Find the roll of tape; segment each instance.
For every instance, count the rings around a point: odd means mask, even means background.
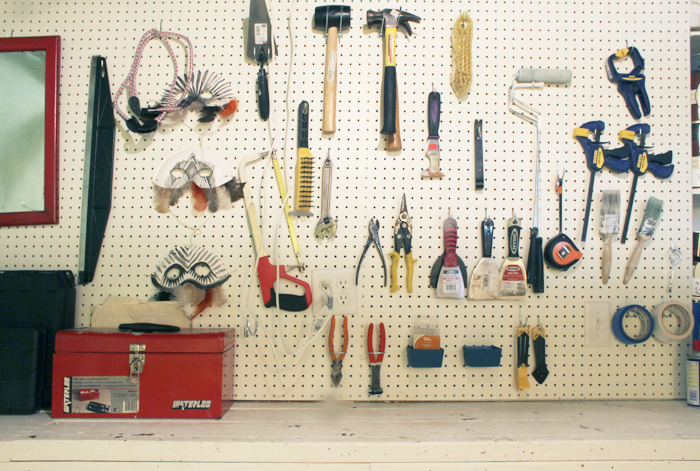
[[[688,306],[677,302],[665,302],[655,308],[652,312],[652,316],[654,320],[654,330],[653,334],[656,339],[662,342],[671,342],[683,340],[691,334],[694,326],[694,319]],[[675,333],[670,331],[664,323],[664,318],[676,318],[679,325]]]
[[[638,305],[630,305],[619,309],[614,315],[612,322],[612,329],[615,336],[620,342],[627,344],[637,344],[642,343],[649,339],[654,331],[654,321],[648,310],[642,306]],[[624,324],[625,318],[634,317],[638,318],[641,326],[639,334],[635,337],[630,336],[625,330]]]

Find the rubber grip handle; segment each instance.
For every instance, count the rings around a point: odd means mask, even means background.
[[[398,284],[398,266],[400,259],[400,255],[397,251],[392,251],[389,255],[392,261],[391,272],[391,281],[390,292],[395,292],[399,289]]]
[[[429,138],[439,138],[440,113],[441,109],[440,94],[434,91],[430,93],[428,99],[428,128]]]
[[[494,231],[494,221],[489,218],[482,221],[481,227],[482,235],[482,241],[483,245],[482,252],[484,258],[491,258],[492,256],[493,243]]]
[[[306,310],[308,307],[307,301],[305,295],[301,295],[279,294],[279,309],[291,312],[300,312]],[[270,290],[270,300],[264,305],[269,308],[275,306],[276,306],[277,295],[273,287]]]
[[[508,258],[519,258],[519,252],[520,238],[521,226],[517,223],[515,219],[511,219],[509,222],[507,238],[508,242]]]
[[[538,232],[536,228],[531,229],[531,236],[535,236],[531,238],[529,259],[531,259],[533,264],[532,267],[532,283],[534,293],[544,293],[545,288],[544,271],[544,264],[542,242],[542,238],[538,236]],[[527,275],[531,274],[529,265],[527,269],[528,270]]]
[[[407,277],[406,284],[408,294],[413,292],[412,288],[413,266],[418,260],[412,257],[412,252],[410,252],[404,256],[407,267]]]
[[[263,66],[261,65],[258,72],[257,85],[258,110],[261,119],[266,122],[269,117],[270,112],[269,91],[267,74]]]
[[[396,113],[397,105],[397,85],[396,66],[386,66],[384,70],[383,97],[383,117],[382,128],[380,133],[384,135],[392,135],[396,133],[396,121],[397,117]]]
[[[309,103],[306,101],[302,101],[299,106],[298,111],[298,128],[297,132],[298,148],[309,148]]]

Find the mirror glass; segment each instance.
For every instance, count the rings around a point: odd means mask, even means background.
[[[58,222],[57,196],[57,151],[58,69],[60,50],[60,37],[37,37],[33,38],[0,38],[0,225],[50,224]]]

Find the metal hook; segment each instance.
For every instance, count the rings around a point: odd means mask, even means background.
[[[257,319],[254,319],[255,323],[255,327],[254,331],[251,327],[250,316],[246,316],[246,323],[244,327],[244,335],[245,337],[254,336],[257,334],[258,326]]]

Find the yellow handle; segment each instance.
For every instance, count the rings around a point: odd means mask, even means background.
[[[417,259],[414,259],[410,251],[405,257],[406,262],[407,266],[407,292],[412,294],[412,284],[413,270],[413,266],[417,261]]]
[[[396,66],[396,57],[395,53],[396,43],[396,39],[397,27],[385,27],[385,66]]]
[[[400,258],[400,254],[394,251],[389,254],[392,261],[391,272],[391,283],[390,292],[396,292],[399,288],[397,284],[397,277],[398,279],[397,270]]]

